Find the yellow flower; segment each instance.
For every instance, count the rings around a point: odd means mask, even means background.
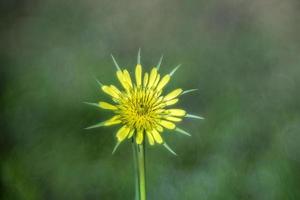
[[[162,76],[159,72],[162,58],[156,67],[153,67],[151,71],[143,73],[143,69],[140,63],[140,52],[138,58],[138,63],[135,68],[135,72],[132,78],[127,69],[121,69],[115,60],[113,56],[112,57],[117,69],[116,75],[122,87],[122,90],[113,85],[105,85],[101,84],[101,90],[112,98],[113,103],[101,101],[97,104],[88,103],[94,105],[95,105],[103,109],[109,110],[115,113],[113,117],[103,122],[87,128],[88,129],[104,126],[121,125],[120,129],[116,133],[118,144],[127,138],[133,138],[137,144],[141,144],[146,136],[150,145],[159,144],[163,144],[171,151],[165,142],[161,135],[164,129],[174,130],[183,134],[190,135],[189,133],[177,127],[176,123],[181,122],[182,118],[186,117],[202,119],[202,117],[188,114],[184,109],[178,108],[169,108],[178,102],[181,95],[196,90],[194,89],[184,91],[180,88],[175,89],[164,95],[164,89],[171,79],[173,74],[180,67],[178,66],[170,73]]]

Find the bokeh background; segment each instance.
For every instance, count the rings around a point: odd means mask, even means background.
[[[83,128],[108,118],[111,114],[82,104],[83,101],[95,102],[109,99],[99,89],[95,77],[105,83],[116,83],[115,70],[109,54],[114,54],[120,64],[132,72],[135,65],[138,48],[142,48],[142,63],[148,70],[157,63],[162,53],[165,57],[161,69],[161,73],[168,73],[176,64],[183,63],[166,91],[179,86],[185,89],[198,88],[196,93],[183,96],[179,105],[194,113],[206,117],[204,121],[190,120],[183,121],[181,126],[193,134],[191,138],[167,131],[164,136],[171,147],[178,153],[177,158],[160,146],[147,147],[147,157],[148,199],[153,200],[172,200],[193,199],[212,200],[219,199],[238,200],[242,199],[269,200],[300,200],[300,93],[300,2],[296,0],[260,0],[244,1],[240,0],[206,1],[154,0],[150,1],[68,0],[0,0],[0,91],[1,119],[0,154],[1,170],[0,199],[8,200],[63,199],[134,199],[134,184],[131,146],[129,142],[123,143],[115,155],[111,155],[115,142],[115,128],[101,128],[87,131]]]

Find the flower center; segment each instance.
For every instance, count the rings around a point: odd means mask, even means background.
[[[143,103],[145,102],[140,102],[137,106],[136,113],[137,115],[142,116],[147,115],[148,111],[149,111],[149,107],[148,106]]]
[[[129,93],[126,101],[122,103],[123,105],[122,113],[121,115],[123,119],[123,122],[129,126],[133,126],[138,129],[152,129],[154,125],[155,127],[156,121],[157,117],[158,119],[158,114],[155,112],[158,101],[158,95],[155,91],[148,89],[136,89]]]

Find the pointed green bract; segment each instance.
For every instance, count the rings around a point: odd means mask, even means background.
[[[185,115],[186,118],[190,118],[199,119],[203,120],[204,118],[203,117],[196,115],[189,114]]]
[[[137,64],[141,64],[141,49],[139,47],[137,59]]]
[[[94,77],[96,81],[99,85],[101,87],[104,85],[95,77]]]
[[[177,70],[177,69],[181,67],[181,64],[178,65],[171,71],[169,75],[172,76]]]
[[[186,90],[181,93],[181,95],[193,92],[199,90],[197,89],[188,89],[190,90]]]
[[[111,54],[112,59],[117,69],[117,70],[121,70],[113,55]]]
[[[176,126],[175,131],[188,136],[191,136],[191,134],[184,130],[177,127]]]
[[[87,129],[91,129],[100,127],[104,126],[105,122],[101,122],[100,123],[84,128]]]
[[[112,154],[114,154],[118,148],[121,143],[121,142],[118,141],[114,147],[113,152],[112,150]]]
[[[157,70],[159,70],[163,59],[163,54],[160,58],[160,59],[157,65]]]
[[[83,102],[84,104],[92,106],[97,107],[99,108],[99,104],[95,103],[85,102]]]
[[[171,149],[168,145],[167,143],[163,143],[163,146],[171,153],[176,156],[177,156],[176,152]]]

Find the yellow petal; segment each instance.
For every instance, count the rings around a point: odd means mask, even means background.
[[[132,87],[132,83],[130,75],[128,71],[127,70],[123,70],[124,77],[127,84],[131,87]]]
[[[155,81],[153,85],[154,89],[156,87],[160,79],[160,74],[157,74],[156,80]]]
[[[122,71],[120,70],[118,70],[116,74],[117,74],[117,77],[119,81],[125,90],[129,90],[130,88],[129,84],[126,82],[126,79]]]
[[[141,129],[142,130],[138,130],[136,138],[136,142],[137,144],[141,144],[143,140],[143,130]]]
[[[103,109],[113,110],[117,110],[118,108],[115,106],[106,102],[99,102],[99,107]]]
[[[115,93],[119,95],[121,94],[120,90],[115,86],[114,85],[110,85],[111,90]]]
[[[166,111],[169,115],[178,116],[185,116],[186,115],[186,111],[181,109],[169,109]]]
[[[115,120],[113,121],[109,121],[105,122],[104,126],[110,126],[114,125],[119,124],[123,121],[119,120]]]
[[[156,89],[159,91],[163,89],[170,80],[171,75],[170,77],[170,75],[165,75],[158,84]]]
[[[180,118],[170,116],[166,116],[168,117],[165,117],[165,119],[170,121],[179,122],[183,120]]]
[[[100,88],[107,94],[117,99],[119,98],[119,95],[110,87],[105,85]]]
[[[147,131],[146,134],[147,132],[147,137],[150,145],[154,145],[154,140],[152,135],[151,132]]]
[[[166,112],[166,110],[164,109],[159,109],[155,110],[156,115],[157,114],[160,114],[164,112]]]
[[[152,131],[152,135],[153,135],[155,141],[160,144],[163,143],[163,140],[160,134],[157,130],[153,129]]]
[[[144,86],[145,87],[146,87],[148,83],[148,79],[149,77],[148,73],[145,73],[143,82]]]
[[[133,135],[135,131],[135,129],[133,129],[129,132],[128,137],[129,138],[131,138]]]
[[[108,120],[104,122],[104,126],[109,126],[121,123],[121,120],[119,119],[120,117],[120,115],[115,115],[115,116]]]
[[[166,100],[165,105],[168,106],[176,104],[179,100],[177,99],[173,99],[171,100],[167,101]]]
[[[142,67],[139,63],[138,65],[137,63],[135,71],[136,83],[138,87],[140,87],[142,83]]]
[[[124,126],[120,128],[117,133],[116,136],[119,142],[123,141],[127,136],[130,131],[130,128],[126,127],[128,126]]]
[[[156,129],[160,132],[163,132],[163,127],[159,125],[156,125]]]
[[[148,86],[148,88],[151,88],[153,85],[156,79],[157,75],[157,68],[154,67],[151,71],[150,74]]]
[[[160,123],[162,126],[168,129],[175,129],[176,125],[173,123],[165,120],[161,120]]]
[[[118,79],[121,84],[123,85],[124,81],[125,81],[124,78],[123,72],[120,70],[119,69],[116,73]]]
[[[171,92],[164,97],[164,100],[167,101],[171,100],[175,98],[182,93],[183,90],[179,88],[180,89],[176,89]]]

